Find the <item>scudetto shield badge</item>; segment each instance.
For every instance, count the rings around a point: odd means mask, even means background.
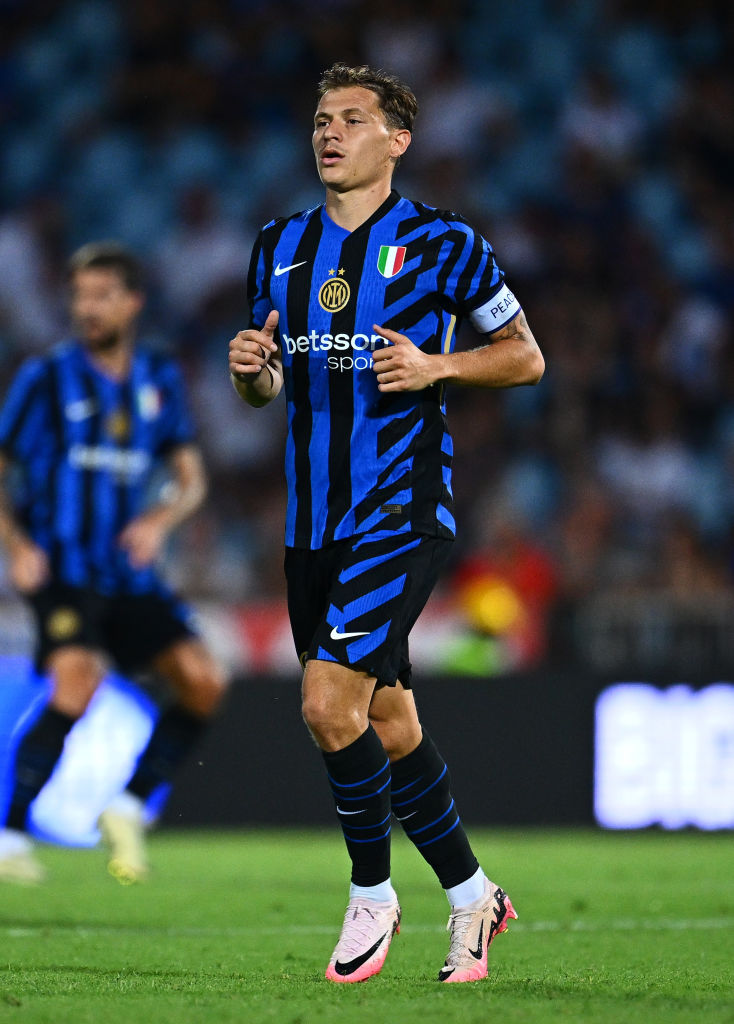
[[[390,278],[396,275],[402,268],[404,263],[406,252],[406,246],[396,246],[382,245],[379,252],[377,264],[379,272],[386,278]]]

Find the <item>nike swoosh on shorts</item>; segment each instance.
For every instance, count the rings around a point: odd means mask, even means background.
[[[333,627],[329,637],[334,640],[345,639],[368,635],[368,631],[360,632],[350,632],[340,633],[336,627]]]

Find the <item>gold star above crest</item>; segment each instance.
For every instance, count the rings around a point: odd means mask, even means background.
[[[330,269],[329,272],[329,276],[333,276],[336,272],[334,269]]]
[[[345,270],[344,268],[340,268],[338,272],[339,276],[343,276],[345,274]]]

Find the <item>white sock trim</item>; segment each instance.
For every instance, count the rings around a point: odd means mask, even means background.
[[[480,899],[484,893],[484,885],[486,877],[480,866],[475,873],[467,880],[445,890],[448,901],[453,909],[463,907]]]
[[[387,902],[395,899],[395,893],[391,883],[391,877],[383,882],[373,886],[361,886],[350,883],[350,900],[357,898],[381,902]]]

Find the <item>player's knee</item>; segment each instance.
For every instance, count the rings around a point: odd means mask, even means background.
[[[220,704],[224,695],[226,687],[226,680],[223,672],[215,664],[198,665],[183,676],[178,687],[181,703],[189,710],[203,717],[209,717],[216,711]]]
[[[398,720],[385,720],[370,717],[370,720],[391,762],[401,759],[413,751],[420,743],[422,735],[421,729],[417,722]]]
[[[302,703],[302,715],[305,722],[311,732],[315,735],[328,732],[331,724],[331,712],[326,701],[318,694],[311,694],[304,697]]]
[[[73,717],[79,717],[84,714],[103,676],[103,670],[99,659],[96,654],[84,648],[71,646],[57,649],[48,659],[47,666],[52,682],[52,705],[61,711]]]
[[[331,702],[317,692],[304,697],[302,705],[302,714],[305,722],[316,743],[324,750],[332,751],[342,749],[358,738],[367,727],[367,723],[356,709],[348,709],[337,714]]]
[[[221,701],[226,689],[227,679],[220,665],[198,641],[185,641],[164,652],[154,660],[153,667],[168,683],[176,694],[182,706],[193,713],[206,718],[215,712]]]

